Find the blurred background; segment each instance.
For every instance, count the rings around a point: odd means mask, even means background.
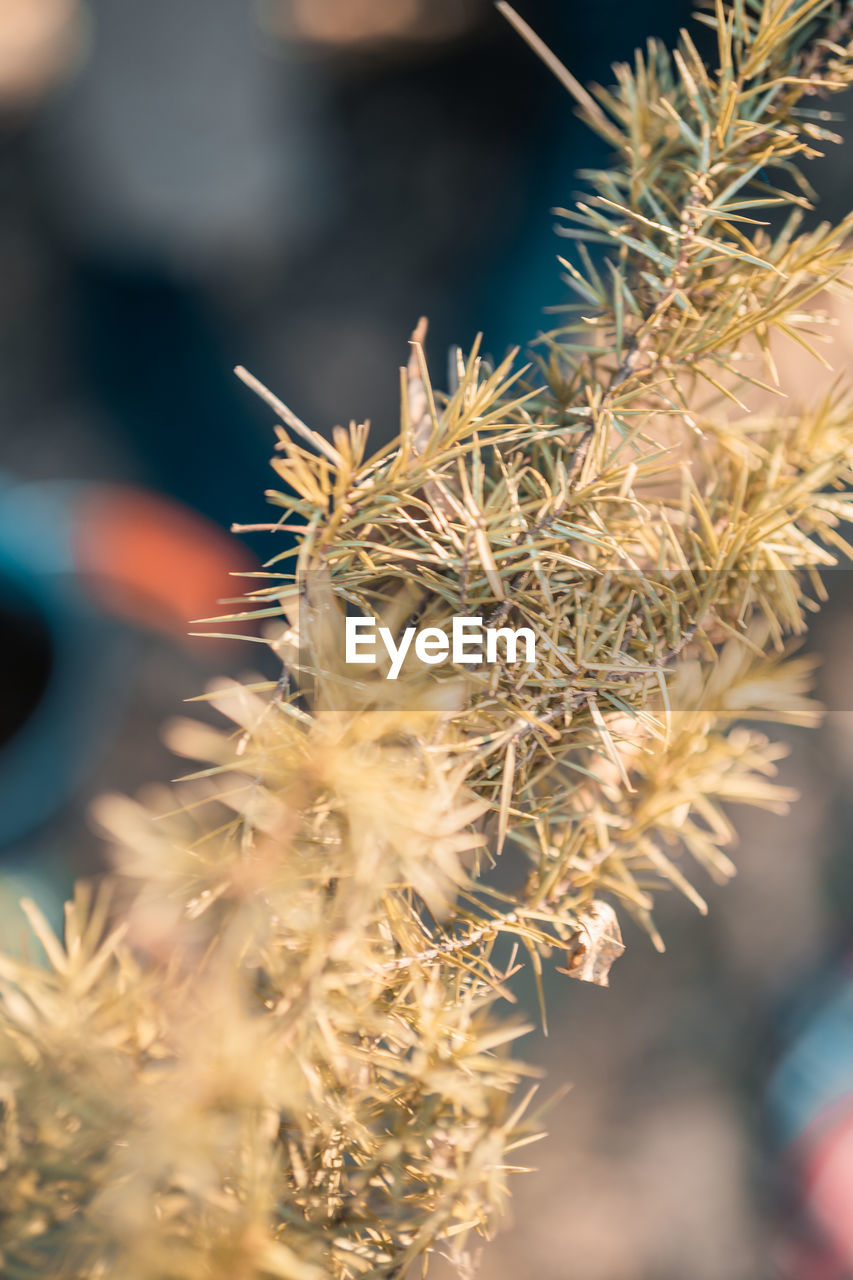
[[[418,315],[430,316],[429,356],[438,382],[451,344],[469,345],[480,328],[494,357],[549,325],[542,308],[563,301],[549,208],[572,200],[575,170],[606,158],[578,123],[564,93],[484,0],[0,0],[0,917],[11,938],[16,898],[29,891],[55,916],[72,879],[98,870],[102,857],[85,815],[92,796],[110,787],[130,791],[175,772],[158,728],[216,672],[244,672],[262,660],[243,643],[188,638],[188,620],[218,612],[217,600],[237,593],[229,571],[248,570],[281,546],[228,534],[231,521],[263,521],[271,419],[230,373],[243,362],[317,429],[370,417],[379,442],[397,428],[398,371]],[[698,920],[683,901],[663,902],[659,920],[671,949],[661,958],[633,931],[609,993],[556,978],[550,983],[551,1037],[527,1048],[555,1085],[571,1079],[575,1089],[551,1114],[551,1139],[528,1153],[539,1171],[517,1180],[511,1224],[481,1258],[481,1280],[840,1280],[853,1275],[853,863],[848,852],[853,822],[853,596],[842,572],[814,637],[830,716],[819,734],[793,735],[783,778],[804,794],[788,819],[739,814],[741,875]],[[582,80],[600,80],[650,34],[670,42],[691,13],[687,0],[518,0],[524,16]],[[812,166],[824,216],[839,217],[853,205],[851,149]]]

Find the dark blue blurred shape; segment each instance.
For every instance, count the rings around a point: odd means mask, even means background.
[[[136,648],[134,633],[100,611],[82,590],[73,560],[73,521],[83,487],[68,481],[17,485],[8,477],[0,477],[0,639],[2,691],[0,729],[0,848],[9,845],[52,815],[73,793],[108,740],[120,711]]]
[[[136,675],[141,629],[154,628],[181,638],[192,618],[219,612],[217,600],[238,592],[228,573],[255,567],[255,560],[231,537],[185,507],[135,487],[65,481],[18,483],[0,474],[0,838],[2,850],[45,821],[76,791],[111,738]]]

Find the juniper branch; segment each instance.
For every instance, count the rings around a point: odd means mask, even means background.
[[[690,862],[719,880],[731,874],[729,800],[780,809],[793,797],[772,781],[780,749],[742,719],[813,723],[808,663],[787,653],[823,593],[819,572],[849,551],[838,527],[853,515],[853,404],[838,388],[802,411],[746,414],[744,398],[776,389],[778,341],[810,344],[821,291],[843,291],[851,220],[805,232],[796,221],[810,194],[798,167],[833,135],[800,104],[853,81],[852,6],[825,0],[742,0],[714,11],[720,65],[706,69],[686,32],[671,56],[654,42],[610,89],[584,89],[551,54],[547,60],[616,155],[612,167],[585,176],[593,194],[563,215],[580,257],[564,264],[577,297],[531,371],[509,359],[489,370],[474,347],[447,396],[432,389],[419,326],[402,380],[400,435],[371,456],[366,426],[352,423],[328,441],[241,371],[282,421],[273,467],[283,487],[269,495],[298,544],[276,556],[239,616],[261,619],[285,673],[278,682],[216,685],[207,697],[235,726],[225,733],[185,721],[172,731],[176,750],[202,765],[176,788],[140,804],[112,797],[98,811],[117,848],[113,898],[78,889],[61,943],[32,906],[27,909],[48,965],[0,956],[0,1256],[9,1279],[144,1280],[339,1280],[400,1275],[439,1244],[491,1231],[506,1199],[512,1150],[539,1133],[511,1044],[526,1029],[511,1011],[517,952],[501,959],[502,939],[527,957],[538,977],[556,952],[571,976],[602,984],[621,948],[617,913],[630,910],[662,946],[652,915],[656,887],[673,884],[703,911]],[[348,609],[380,617],[392,633],[413,620],[441,628],[460,611],[501,623],[512,609],[537,635],[536,665],[404,670],[392,683],[380,665],[349,671],[341,636]],[[500,892],[489,877],[496,858],[512,861],[517,890]],[[793,214],[776,235],[753,216],[779,206]],[[540,53],[529,28],[502,3],[501,7]]]

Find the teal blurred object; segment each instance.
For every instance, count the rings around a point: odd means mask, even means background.
[[[853,956],[847,955],[840,963],[807,986],[790,1018],[787,1046],[770,1079],[767,1094],[767,1116],[791,1189],[793,1214],[789,1216],[787,1274],[795,1280],[848,1280],[853,1273]]]
[[[109,741],[121,712],[140,642],[133,629],[104,613],[84,591],[73,557],[74,527],[90,486],[70,480],[20,484],[0,474],[0,732],[0,853],[51,817],[75,792]]]
[[[57,480],[23,483],[0,477],[0,854],[48,820],[79,789],[114,735],[138,669],[144,632],[157,631],[187,643],[190,620],[222,612],[218,602],[235,594],[232,572],[256,569],[257,561],[238,541],[209,520],[170,498],[134,486]]]

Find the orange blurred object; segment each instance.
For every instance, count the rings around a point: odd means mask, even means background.
[[[834,1255],[835,1269],[826,1273],[838,1280],[853,1274],[853,1101],[849,1095],[822,1115],[820,1124],[823,1129],[805,1163],[804,1176],[808,1206]]]
[[[348,46],[366,46],[391,42],[416,42],[446,40],[457,37],[475,24],[485,11],[484,0],[264,0],[262,11],[265,26],[275,34],[288,40],[344,48]]]
[[[85,12],[79,0],[0,0],[0,106],[25,106],[36,100],[67,72],[79,58],[85,43]]]
[[[189,640],[188,632],[191,621],[230,612],[219,602],[242,594],[232,574],[257,568],[257,561],[236,539],[205,518],[157,494],[130,487],[106,485],[88,489],[75,510],[73,559],[85,588],[105,610],[124,619]],[[251,633],[250,629],[228,623],[227,630]]]

